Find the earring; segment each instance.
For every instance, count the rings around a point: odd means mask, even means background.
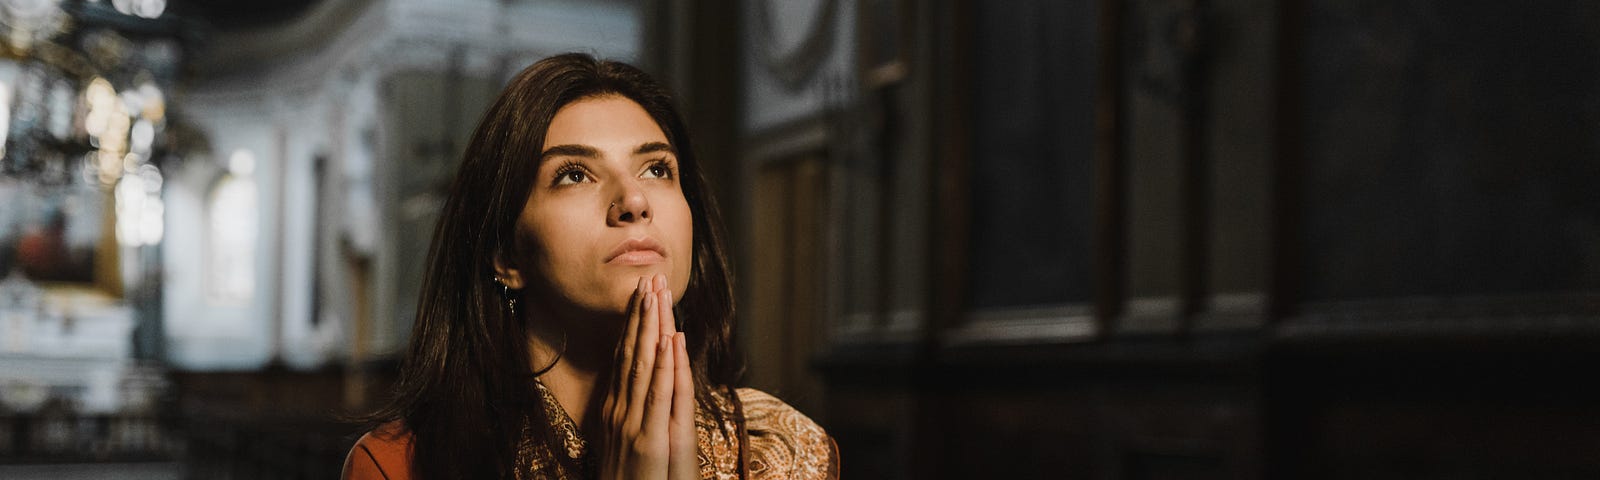
[[[568,337],[566,331],[562,331],[562,336],[559,349],[556,352],[554,357],[549,364],[539,369],[532,373],[533,377],[537,377],[546,373],[563,359],[568,346]],[[515,295],[511,293],[509,286],[496,274],[492,279],[500,286],[502,298],[505,299],[507,307],[513,317],[517,317],[516,307],[517,301]]]
[[[493,277],[493,281],[497,283],[500,286],[502,299],[506,302],[507,307],[513,317],[517,317],[516,306],[517,301],[515,295],[511,294],[511,290],[507,284],[497,275]]]

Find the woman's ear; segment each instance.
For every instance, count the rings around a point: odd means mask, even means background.
[[[510,289],[515,290],[523,288],[523,280],[518,269],[512,267],[509,263],[504,260],[505,257],[502,252],[497,252],[494,256],[494,263],[495,275],[498,281]]]

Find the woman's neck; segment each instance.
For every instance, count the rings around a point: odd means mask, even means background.
[[[616,334],[601,328],[561,328],[576,325],[598,326],[611,324],[615,319],[590,319],[586,321],[561,321],[551,311],[528,311],[531,317],[554,320],[535,323],[528,336],[530,360],[530,369],[535,372],[546,370],[538,378],[587,438],[594,438],[591,429],[598,427],[600,410],[607,392],[604,382],[613,367]]]
[[[590,416],[597,416],[606,392],[601,386],[603,375],[598,371],[581,368],[569,362],[562,361],[557,363],[539,377],[539,381],[548,389],[565,412],[576,423],[579,430],[589,436],[588,428],[597,422],[591,422]],[[537,366],[549,365],[545,363]]]

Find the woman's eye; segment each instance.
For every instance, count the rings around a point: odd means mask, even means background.
[[[588,179],[586,173],[580,170],[570,170],[559,174],[557,181],[557,185],[568,185],[582,183]]]
[[[646,175],[650,178],[669,178],[671,175],[671,171],[665,164],[655,164],[647,168]]]

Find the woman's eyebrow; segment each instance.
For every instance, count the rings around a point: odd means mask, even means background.
[[[601,154],[596,148],[587,145],[567,144],[550,147],[544,150],[541,155],[541,160],[551,157],[558,156],[571,156],[595,159],[600,158]]]
[[[634,155],[639,155],[660,152],[676,153],[674,149],[668,144],[663,142],[649,142],[641,145],[634,150]]]
[[[549,147],[541,153],[541,160],[551,157],[560,156],[569,156],[596,159],[601,158],[601,154],[595,147],[577,144],[566,144]],[[676,153],[674,149],[668,144],[663,142],[647,142],[636,148],[633,154],[638,155],[661,152]]]

